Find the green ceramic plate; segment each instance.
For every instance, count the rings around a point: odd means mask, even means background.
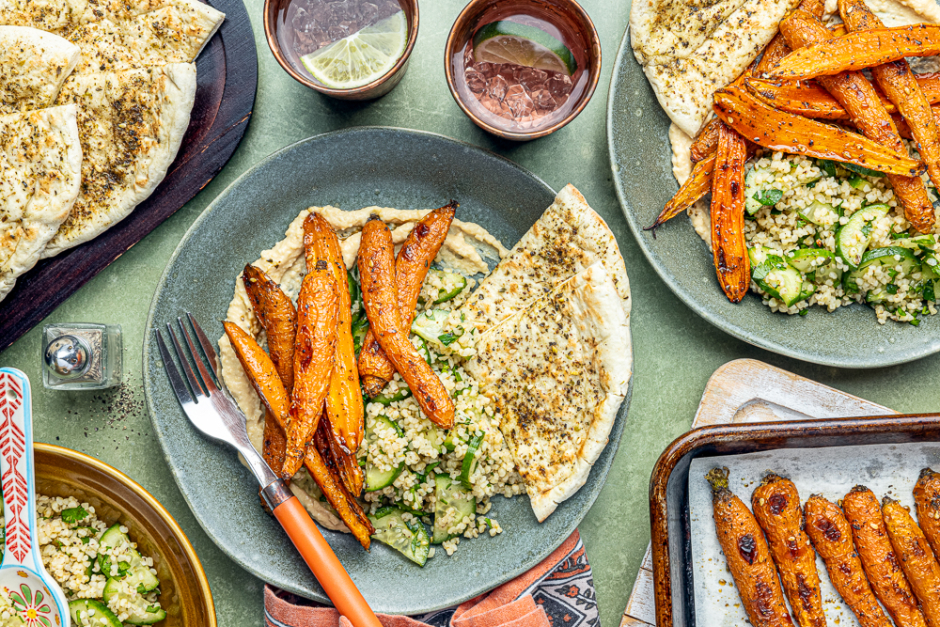
[[[671,155],[668,139],[669,119],[660,106],[632,51],[628,30],[624,36],[613,73],[608,103],[608,143],[616,192],[626,218],[643,252],[668,287],[693,310],[708,321],[726,332],[761,348],[809,362],[845,368],[873,368],[908,362],[940,351],[940,320],[928,316],[918,327],[892,322],[880,326],[872,309],[860,304],[842,308],[831,314],[815,306],[806,317],[776,314],[763,306],[756,295],[750,293],[741,304],[734,305],[725,298],[716,278],[710,250],[698,236],[685,216],[679,216],[656,231],[656,237],[642,229],[651,224],[679,187],[672,174]]]
[[[283,237],[288,224],[304,207],[329,204],[350,210],[377,204],[399,208],[434,208],[456,198],[461,204],[457,218],[480,223],[510,248],[552,202],[555,193],[535,176],[502,158],[472,146],[432,134],[388,128],[361,128],[310,138],[283,149],[248,171],[223,192],[191,227],[172,257],[153,301],[147,328],[161,328],[186,310],[192,311],[212,339],[222,335],[221,321],[233,294],[235,277],[246,264]],[[323,532],[372,607],[379,612],[417,614],[451,606],[485,592],[536,565],[567,538],[588,511],[602,487],[623,430],[629,395],[611,432],[610,442],[581,490],[541,524],[536,521],[526,497],[494,498],[494,509],[505,533],[463,542],[453,558],[441,551],[421,569],[379,542],[367,554],[349,534]],[[233,560],[262,579],[284,589],[326,603],[327,598],[275,520],[261,511],[256,482],[230,449],[201,437],[185,418],[169,386],[151,332],[145,341],[143,363],[145,391],[154,426],[178,485],[204,530]]]

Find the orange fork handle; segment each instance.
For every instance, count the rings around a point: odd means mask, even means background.
[[[340,614],[346,617],[354,627],[382,627],[380,622],[309,515],[296,497],[292,497],[274,508],[273,513]]]

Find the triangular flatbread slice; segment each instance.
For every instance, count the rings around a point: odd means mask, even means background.
[[[41,110],[0,116],[0,209],[0,301],[11,291],[17,278],[35,265],[47,244],[68,216],[79,192],[82,155],[78,133],[75,104]]]
[[[600,261],[579,272],[526,309],[516,313],[480,337],[476,345],[477,355],[467,363],[467,369],[479,383],[481,391],[494,401],[501,414],[500,427],[524,481],[536,517],[541,522],[585,483],[591,468],[606,445],[612,427],[626,395],[631,374],[630,326],[615,283]]]
[[[199,11],[213,14],[224,15],[198,0],[0,0],[0,24],[28,26],[66,36],[79,26],[106,18],[113,22],[120,22],[167,7],[177,7],[184,12]]]
[[[598,262],[604,264],[616,287],[626,316],[630,311],[630,290],[625,265],[615,238],[604,220],[592,209],[574,186],[568,184],[557,196],[554,202],[497,266],[491,274],[484,278],[467,303],[452,315],[448,325],[482,333],[551,292],[557,286],[582,270]]]
[[[163,67],[138,69],[112,73],[73,75],[63,86],[57,102],[78,104],[78,124],[84,157],[82,165],[82,190],[70,216],[45,250],[43,257],[50,257],[93,238],[130,214],[133,209],[150,195],[164,177],[179,148],[188,125],[196,88],[196,70],[193,64],[171,64]]]
[[[173,3],[144,14],[118,21],[106,18],[78,26],[69,35],[69,40],[81,48],[82,59],[77,72],[118,71],[139,67],[160,66],[172,63],[188,63],[194,61],[198,55],[224,21],[224,14],[196,0],[175,0]]]
[[[63,83],[79,61],[80,51],[78,47],[61,37],[33,28],[17,26],[0,26],[0,114],[46,108],[53,103]]]

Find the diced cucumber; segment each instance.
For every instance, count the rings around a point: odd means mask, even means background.
[[[382,470],[367,465],[365,473],[365,479],[364,490],[368,492],[380,490],[392,484],[404,470],[406,462],[402,461],[397,467],[387,470]],[[376,440],[374,429],[379,423],[395,430],[399,437],[404,437],[404,432],[400,426],[389,418],[383,415],[379,415],[373,420],[367,420],[364,437],[367,444]]]
[[[368,320],[363,309],[362,315],[352,323],[352,333],[355,355],[358,356],[364,342],[365,337],[370,327]]]
[[[921,266],[922,278],[931,280],[936,279],[940,279],[940,261],[933,252],[926,252],[921,259]]]
[[[410,389],[406,387],[402,387],[397,392],[390,394],[381,393],[369,401],[388,406],[393,402],[400,401],[412,395]]]
[[[448,474],[437,474],[435,478],[435,493],[436,497],[435,514],[435,523],[433,531],[432,543],[440,544],[454,537],[447,533],[447,529],[438,525],[444,520],[448,508],[453,507],[457,513],[457,517],[448,528],[461,522],[475,513],[476,509],[476,498],[459,483],[453,481]]]
[[[430,549],[430,540],[427,530],[419,519],[413,518],[407,521],[402,518],[403,513],[398,507],[390,506],[379,509],[374,515],[368,517],[377,531],[371,537],[395,549],[420,566],[424,566],[427,560]]]
[[[824,249],[808,248],[802,248],[797,250],[786,253],[786,260],[788,264],[805,274],[816,271],[834,262],[834,255],[829,251]]]
[[[897,246],[891,246],[871,250],[866,252],[857,268],[845,276],[843,286],[846,292],[850,294],[859,293],[861,290],[858,285],[857,281],[865,272],[868,267],[876,264],[887,267],[892,277],[901,274],[905,276],[910,276],[918,265],[918,260],[909,249]],[[880,302],[886,299],[888,293],[883,294],[873,294],[869,298],[881,300],[869,300],[869,302]]]
[[[134,586],[137,591],[141,593],[149,592],[157,588],[160,583],[158,578],[151,571],[149,567],[142,565],[131,570],[127,575],[126,580],[130,585]]]
[[[756,267],[760,265],[770,256],[775,254],[770,248],[758,245],[748,249],[748,253],[751,266]]]
[[[128,616],[124,622],[133,625],[150,625],[166,619],[166,612],[158,607],[150,605],[140,594],[124,592],[123,581],[112,578],[106,582],[103,592],[103,600],[109,604],[115,598],[121,601],[123,606],[127,606]]]
[[[892,244],[898,246],[910,249],[916,251],[922,251],[932,252],[933,247],[937,244],[934,234],[926,234],[913,237],[898,239],[892,242]]]
[[[69,611],[72,625],[79,627],[122,627],[122,623],[118,619],[116,615],[103,603],[99,601],[91,599],[78,599],[69,602]]]
[[[861,175],[855,174],[848,179],[849,185],[855,189],[862,189],[867,182]]]
[[[807,207],[799,211],[799,215],[808,222],[818,225],[832,225],[838,223],[840,215],[838,211],[830,204],[815,201]]]
[[[756,178],[756,168],[752,167],[747,173],[745,177],[745,209],[748,215],[755,215],[763,206],[755,197],[759,195],[759,191],[755,182]]]
[[[458,440],[456,433],[456,428],[450,430],[445,438],[444,443],[444,447],[448,452],[452,452],[456,447]]]
[[[361,290],[359,285],[351,271],[347,271],[347,281],[350,303],[351,315],[353,316],[353,320],[357,320],[364,312],[364,308],[361,298]]]
[[[804,279],[801,273],[777,255],[768,255],[764,262],[752,269],[752,278],[763,291],[782,302],[788,307],[808,298],[815,292],[815,286]]]
[[[437,296],[433,301],[434,304],[439,304],[453,299],[466,287],[467,281],[465,277],[459,273],[446,270],[431,269],[430,272],[438,277],[444,285],[449,287],[440,289]]]
[[[439,337],[444,334],[444,324],[450,315],[449,311],[441,309],[432,309],[424,312],[417,316],[411,326],[411,332],[432,343],[437,342]]]
[[[483,433],[472,437],[469,442],[467,451],[462,462],[461,482],[466,489],[472,489],[471,479],[472,475],[479,463],[479,450],[484,438]]]
[[[836,234],[836,253],[853,269],[858,267],[871,241],[871,223],[877,219],[886,216],[890,210],[890,206],[883,204],[876,204],[861,209],[852,215],[847,222]]]
[[[101,573],[106,577],[124,577],[126,573],[137,567],[141,566],[141,558],[138,552],[130,547],[131,542],[126,533],[122,532],[120,523],[116,523],[106,530],[99,540],[99,546],[103,549],[110,549],[126,544],[128,548],[127,552],[128,560],[119,562],[117,566],[118,572],[112,574],[112,565],[109,556],[103,552],[99,554],[97,559]]]

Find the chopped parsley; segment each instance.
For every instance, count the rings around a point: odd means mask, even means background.
[[[69,524],[75,524],[90,515],[82,506],[73,508],[69,508],[62,511],[61,516],[63,521]]]
[[[780,189],[770,189],[757,192],[754,194],[753,198],[759,202],[762,206],[772,206],[777,204],[782,199],[783,193]]]

